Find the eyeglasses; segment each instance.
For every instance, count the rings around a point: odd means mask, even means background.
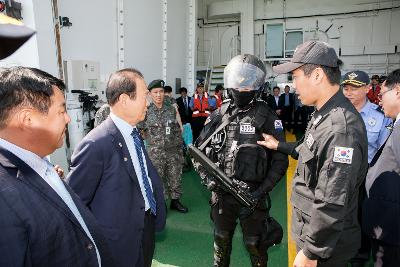
[[[389,89],[383,92],[381,91],[378,95],[378,97],[381,101],[383,96],[383,95],[392,90],[394,88],[390,88],[392,89]]]

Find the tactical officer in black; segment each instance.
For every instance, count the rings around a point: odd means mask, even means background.
[[[266,199],[267,195],[284,175],[288,166],[288,160],[285,154],[267,149],[257,144],[257,140],[263,140],[261,133],[265,132],[270,134],[279,140],[284,141],[284,134],[282,124],[275,112],[271,110],[264,101],[256,100],[257,91],[263,86],[266,73],[264,64],[255,56],[246,54],[234,57],[224,70],[224,87],[228,88],[231,98],[224,101],[221,108],[212,113],[206,122],[205,126],[195,144],[214,162],[219,166],[229,178],[245,182],[249,187],[253,197],[259,200],[254,212],[243,206],[230,194],[219,188],[214,188],[211,201],[211,217],[215,225],[214,238],[214,266],[229,266],[232,243],[232,239],[238,218],[242,228],[244,243],[250,255],[252,266],[266,266],[267,258],[267,239],[265,225],[267,213]],[[203,179],[210,179],[201,167],[196,166]],[[221,128],[221,124],[226,125],[216,133],[217,128]]]
[[[303,140],[295,144],[279,142],[272,137],[267,135],[262,143],[269,148],[289,154],[298,159],[298,165],[293,180],[291,199],[293,211],[291,229],[299,251],[292,266],[345,267],[347,263],[356,253],[360,246],[361,234],[357,216],[359,188],[365,177],[368,166],[368,149],[366,129],[360,114],[343,94],[339,87],[340,79],[340,61],[337,57],[335,50],[326,43],[315,41],[311,41],[300,45],[296,49],[291,62],[274,67],[274,72],[279,73],[292,72],[296,93],[304,105],[314,105],[316,109],[308,126]]]

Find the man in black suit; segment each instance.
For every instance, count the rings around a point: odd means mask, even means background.
[[[371,162],[366,179],[366,188],[368,196],[364,203],[362,214],[363,220],[362,225],[364,232],[372,238],[372,253],[376,266],[398,266],[400,259],[400,197],[400,95],[400,68],[388,75],[387,79],[383,84],[380,92],[378,96],[383,108],[386,117],[391,117],[394,121],[392,132],[385,143],[378,151]]]
[[[279,102],[279,106],[281,110],[281,115],[286,129],[290,130],[292,127],[292,120],[294,105],[294,94],[290,92],[290,88],[287,84],[284,89],[284,93],[280,95]]]
[[[279,101],[280,89],[278,86],[275,86],[273,89],[273,94],[268,96],[268,98],[267,102],[269,106],[272,109],[276,112],[279,117],[281,114],[281,109],[279,105]]]
[[[160,231],[164,228],[166,220],[166,213],[162,182],[148,155],[138,131],[136,125],[145,118],[147,107],[148,90],[141,73],[134,69],[122,69],[112,74],[107,84],[106,95],[111,112],[108,118],[88,134],[76,148],[71,160],[71,171],[67,179],[72,188],[93,213],[105,234],[113,256],[116,261],[118,267],[150,267],[155,247],[155,231]]]
[[[192,98],[187,95],[187,90],[185,87],[181,87],[183,88],[180,88],[180,92],[181,96],[176,99],[177,101],[179,114],[180,114],[182,122],[182,124],[190,123],[191,121],[192,115],[192,111],[189,106],[189,104],[191,99]]]
[[[23,67],[14,67],[0,70],[0,232],[0,266],[55,267],[61,266],[92,267],[103,266],[114,266],[109,255],[106,242],[91,212],[82,204],[80,200],[73,192],[60,178],[52,165],[46,158],[58,148],[62,146],[65,136],[66,125],[71,121],[65,109],[64,86],[62,81],[44,72],[37,69]]]

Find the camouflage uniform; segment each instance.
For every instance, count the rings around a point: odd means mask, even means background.
[[[176,119],[176,109],[172,106],[170,101],[164,101],[162,108],[158,109],[153,102],[150,106],[149,106],[145,120],[137,126],[145,131],[146,133],[147,148],[149,156],[158,172],[159,176],[163,178],[164,184],[164,194],[166,198],[179,199],[182,193],[181,180],[183,161],[182,147],[183,143],[181,135],[181,131]]]
[[[110,106],[107,104],[105,104],[100,107],[100,109],[96,112],[95,116],[94,127],[96,127],[100,124],[109,116],[110,112]]]

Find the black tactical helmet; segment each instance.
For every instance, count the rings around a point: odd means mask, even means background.
[[[224,87],[232,89],[243,89],[258,90],[261,88],[265,81],[266,72],[264,63],[260,59],[253,55],[247,54],[236,56],[230,60],[224,71]]]

